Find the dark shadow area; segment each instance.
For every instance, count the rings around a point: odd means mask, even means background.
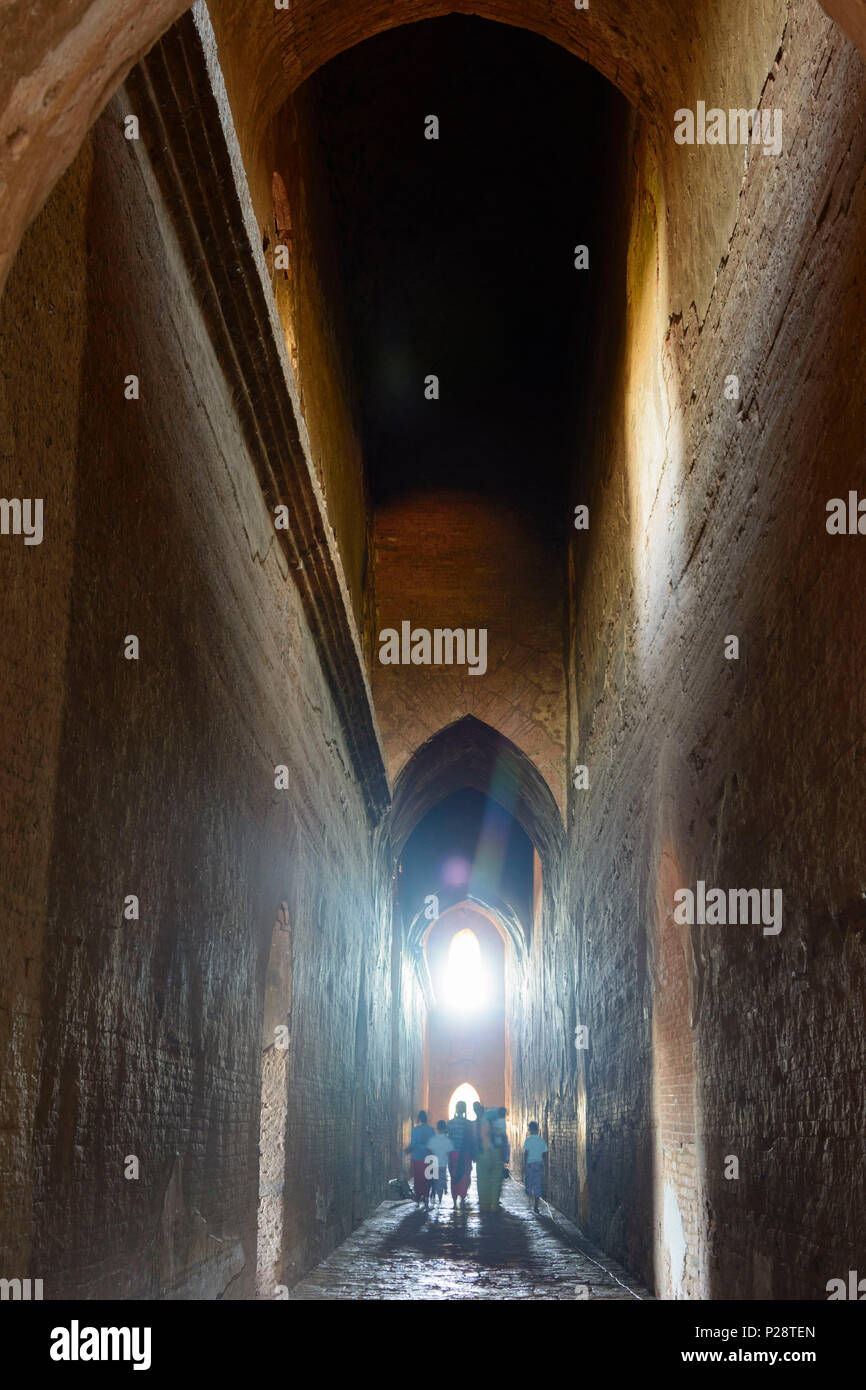
[[[374,505],[408,492],[455,489],[517,500],[528,520],[557,530],[575,450],[580,385],[593,347],[587,330],[598,278],[575,268],[575,245],[601,246],[607,123],[620,121],[625,101],[596,71],[542,38],[521,30],[468,17],[454,16],[406,26],[362,43],[326,64],[302,89],[315,109],[340,237],[340,267],[347,298],[369,479]],[[425,400],[425,379],[433,373],[439,378],[440,399]],[[424,138],[429,116],[438,117],[439,139]]]

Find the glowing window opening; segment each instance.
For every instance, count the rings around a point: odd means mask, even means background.
[[[450,943],[444,983],[443,1000],[446,1007],[463,1012],[473,1012],[483,1009],[488,1002],[490,983],[483,964],[480,944],[477,936],[471,929],[466,928],[456,932]]]
[[[455,1114],[456,1106],[459,1101],[465,1101],[467,1108],[467,1116],[470,1120],[474,1119],[473,1105],[480,1100],[479,1092],[470,1084],[466,1082],[460,1084],[453,1093],[448,1103],[448,1117],[452,1118]]]

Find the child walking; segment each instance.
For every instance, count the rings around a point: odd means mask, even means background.
[[[440,1119],[437,1124],[437,1132],[428,1142],[428,1166],[431,1171],[431,1184],[430,1193],[432,1202],[438,1200],[440,1204],[447,1191],[447,1175],[452,1144],[446,1121]]]
[[[542,1195],[543,1155],[548,1152],[548,1146],[539,1133],[539,1125],[535,1120],[529,1123],[529,1133],[524,1143],[525,1163],[525,1187],[527,1196],[534,1199],[534,1211],[539,1212],[539,1201]]]
[[[423,1203],[425,1210],[429,1205],[429,1181],[426,1175],[426,1159],[429,1149],[429,1142],[435,1134],[433,1127],[428,1124],[426,1111],[420,1110],[415,1124],[412,1129],[410,1141],[404,1152],[411,1154],[411,1161],[415,1201],[419,1204]]]

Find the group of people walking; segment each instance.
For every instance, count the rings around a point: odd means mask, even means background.
[[[417,1203],[429,1209],[431,1201],[440,1205],[446,1193],[449,1174],[454,1208],[459,1202],[465,1207],[474,1161],[480,1212],[498,1210],[502,1184],[510,1157],[505,1107],[485,1108],[479,1100],[474,1103],[475,1120],[468,1119],[466,1101],[458,1101],[451,1120],[439,1120],[435,1129],[429,1124],[426,1111],[420,1110],[405,1152],[411,1155],[414,1194]],[[548,1147],[539,1134],[538,1124],[532,1121],[524,1146],[527,1195],[534,1199],[536,1212],[541,1195],[543,1156]]]

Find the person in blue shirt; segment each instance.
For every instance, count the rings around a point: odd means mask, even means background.
[[[416,1123],[412,1130],[410,1142],[403,1151],[411,1154],[411,1161],[415,1199],[418,1204],[423,1202],[425,1209],[429,1209],[429,1197],[430,1181],[426,1174],[426,1158],[429,1152],[429,1140],[433,1138],[435,1132],[432,1126],[428,1124],[426,1111],[419,1110]]]
[[[525,1165],[525,1185],[527,1196],[534,1199],[534,1211],[539,1212],[539,1201],[542,1195],[543,1156],[549,1149],[539,1132],[539,1125],[535,1120],[529,1123],[529,1133],[524,1143]]]

